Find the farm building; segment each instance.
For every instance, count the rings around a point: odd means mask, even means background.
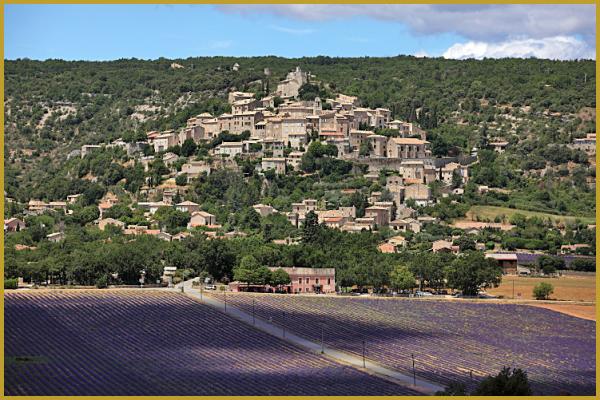
[[[504,274],[517,274],[517,254],[513,253],[488,253],[484,257],[495,259],[502,268]]]
[[[335,268],[312,268],[290,267],[284,267],[283,270],[289,274],[291,283],[283,287],[283,290],[289,293],[335,293]],[[238,281],[229,284],[230,291],[239,292],[244,291],[265,292],[274,292],[276,288],[266,285],[247,285]],[[279,269],[277,266],[268,268],[272,271]]]

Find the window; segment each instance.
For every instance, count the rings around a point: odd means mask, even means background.
[[[315,280],[316,285],[317,284],[319,284],[319,280],[317,277]]]
[[[309,278],[306,278],[306,284],[309,284]]]
[[[327,279],[327,284],[330,285],[331,281],[330,283],[330,278]]]
[[[299,278],[299,279],[298,283],[301,284],[302,284],[302,278]]]

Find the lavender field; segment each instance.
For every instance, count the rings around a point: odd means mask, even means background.
[[[303,350],[251,327],[181,294],[153,291],[122,291],[66,291],[11,293],[5,294],[5,395],[316,395],[417,395],[414,391]]]
[[[541,308],[510,304],[474,303],[427,300],[346,298],[248,294],[227,294],[227,303],[251,314],[253,305],[257,316],[270,320],[301,336],[319,342],[323,333],[325,345],[357,355],[362,354],[362,341],[366,341],[366,352],[369,359],[408,374],[412,374],[412,355],[414,355],[417,376],[444,384],[459,380],[472,389],[484,376],[498,373],[503,366],[522,368],[528,373],[535,394],[547,395],[552,394],[595,395],[595,323]]]

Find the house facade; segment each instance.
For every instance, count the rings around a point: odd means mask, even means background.
[[[25,229],[26,225],[23,221],[17,218],[12,218],[8,219],[4,219],[4,231],[7,232],[16,232]]]
[[[284,267],[282,268],[290,277],[291,283],[282,287],[285,292],[296,294],[310,294],[335,293],[336,289],[335,278],[335,268],[318,268]],[[272,292],[277,288],[266,285],[255,285],[249,286],[243,283],[237,282],[231,282],[228,287],[235,292],[245,291]],[[277,267],[268,267],[272,272],[280,268]]]

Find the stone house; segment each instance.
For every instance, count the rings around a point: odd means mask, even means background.
[[[242,154],[243,150],[243,142],[223,142],[215,148],[215,153],[219,155],[225,155],[233,158],[234,157],[239,154]]]
[[[106,218],[99,221],[98,222],[98,228],[103,231],[104,231],[107,225],[112,225],[122,229],[125,227],[125,223],[122,222],[118,220],[111,218]]]
[[[275,158],[262,158],[261,165],[261,171],[266,171],[272,169],[278,174],[286,174],[286,158],[277,157]]]
[[[421,223],[417,220],[413,218],[406,218],[402,219],[397,219],[389,223],[391,229],[395,231],[401,231],[405,232],[407,231],[411,231],[415,233],[419,233],[421,229]]]
[[[191,201],[184,201],[175,205],[176,209],[180,211],[185,212],[192,214],[195,212],[200,210],[200,206],[196,203]]]
[[[426,205],[430,202],[432,197],[431,190],[428,185],[419,183],[406,186],[404,192],[404,197],[405,201],[411,199],[415,201],[417,205]]]
[[[269,205],[259,204],[257,204],[252,206],[255,211],[260,214],[261,217],[265,217],[274,213],[278,212],[276,209]]]
[[[7,232],[15,232],[20,231],[26,228],[26,224],[21,219],[17,218],[10,218],[4,220],[4,231]]]
[[[202,226],[217,226],[216,220],[216,216],[204,211],[197,211],[192,214],[189,224],[188,222],[188,228],[192,228]]]
[[[421,139],[411,138],[389,138],[387,145],[387,157],[390,158],[413,159],[419,159],[426,158],[431,156],[431,152],[429,149],[429,142]]]
[[[52,233],[46,236],[49,241],[52,242],[56,243],[61,241],[65,239],[66,236],[64,232],[54,232],[56,233]]]

